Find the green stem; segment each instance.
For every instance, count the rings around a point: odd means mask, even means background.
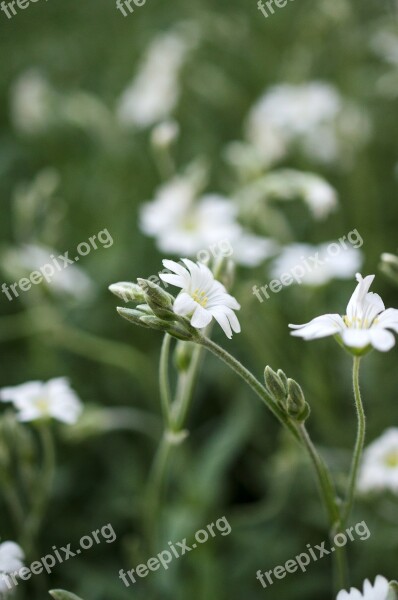
[[[341,529],[341,518],[339,505],[336,500],[337,498],[336,493],[328,467],[318,452],[313,443],[304,424],[300,424],[299,430],[302,441],[312,462],[316,473],[322,501],[324,505],[328,515],[330,527],[330,537],[332,541],[334,537]],[[332,557],[334,569],[334,585],[336,593],[347,586],[348,582],[348,572],[346,552],[345,548],[335,546],[335,552]]]
[[[153,462],[148,480],[145,498],[145,522],[147,539],[153,548],[157,547],[157,524],[161,501],[168,473],[169,464],[173,449],[182,443],[186,437],[184,429],[187,414],[192,400],[194,388],[202,356],[202,347],[194,347],[190,365],[187,372],[181,372],[178,377],[176,399],[172,405],[170,402],[168,376],[168,366],[167,362],[169,353],[168,342],[164,341],[162,350],[159,373],[163,409],[165,413],[167,398],[168,417],[165,421],[165,430]]]
[[[352,510],[355,498],[355,493],[358,473],[364,446],[366,430],[366,419],[361,396],[359,382],[360,357],[354,357],[353,364],[353,388],[358,421],[357,428],[357,434],[350,473],[344,513],[342,523],[346,524]]]
[[[187,373],[181,373],[177,390],[176,400],[173,406],[173,413],[172,430],[176,433],[180,432],[184,427],[189,409],[190,407],[201,361],[203,354],[202,348],[196,345],[193,351],[190,365]]]
[[[319,454],[312,441],[304,424],[299,425],[300,436],[304,446],[305,447],[312,462],[317,475],[321,496],[327,512],[331,526],[335,526],[340,520],[340,515],[338,507],[336,503],[336,494],[329,471],[324,461]]]
[[[29,557],[42,523],[48,501],[51,493],[55,470],[55,451],[53,438],[49,422],[39,423],[38,428],[42,449],[42,470],[40,484],[38,487],[31,511],[26,521],[23,546],[26,553]]]
[[[163,416],[165,423],[170,424],[171,398],[169,375],[169,356],[170,352],[171,336],[166,333],[163,340],[161,351],[159,371],[159,384]]]
[[[206,337],[202,337],[199,341],[204,347],[214,354],[230,367],[236,374],[242,378],[263,401],[284,427],[285,426],[304,447],[307,451],[314,467],[319,484],[322,499],[330,521],[331,537],[340,529],[340,512],[332,480],[325,462],[321,458],[312,442],[304,425],[300,426],[295,425],[271,398],[263,385],[237,360],[222,348]],[[347,580],[347,573],[344,549],[336,549],[335,555],[336,569],[336,589],[340,590],[345,587]]]
[[[243,379],[260,398],[279,421],[285,427],[292,433],[296,440],[300,440],[300,436],[296,428],[287,416],[277,404],[273,400],[266,389],[246,367],[226,351],[207,337],[201,337],[198,342],[228,365],[237,375]]]

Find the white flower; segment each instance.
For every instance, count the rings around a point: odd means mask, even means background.
[[[53,268],[53,272],[50,276],[50,272],[47,268],[48,277],[48,281],[43,277],[42,284],[47,286],[48,290],[63,296],[66,294],[73,298],[82,299],[90,296],[93,290],[93,283],[83,270],[75,264],[69,264],[64,268],[62,260],[58,260],[58,268],[56,260],[60,253],[54,249],[43,245],[35,244],[24,244],[23,246],[8,249],[4,254],[2,265],[5,272],[13,279],[25,276],[29,277],[32,271],[37,271],[47,265]]]
[[[379,491],[388,490],[396,494],[398,493],[398,428],[389,428],[377,439],[368,446],[364,453],[360,472],[358,480],[358,490],[363,493],[374,491]]]
[[[348,142],[350,146],[364,136],[366,128],[364,119],[357,109],[344,101],[337,89],[327,83],[319,81],[314,81],[299,85],[281,84],[272,88],[258,101],[249,114],[246,129],[247,139],[257,150],[266,165],[271,165],[285,157],[294,146],[298,146],[307,157],[320,163],[330,163],[341,159],[341,151]],[[347,122],[350,127],[346,129]]]
[[[155,38],[148,49],[136,76],[121,96],[117,110],[120,121],[125,124],[145,128],[169,117],[178,102],[180,93],[179,76],[182,67],[186,59],[190,44],[184,35],[174,32],[169,32]]]
[[[193,176],[178,176],[162,186],[159,190],[154,201],[143,204],[140,215],[140,224],[142,231],[148,235],[155,236],[159,250],[165,253],[193,256],[212,245],[224,241],[228,241],[233,250],[235,261],[243,265],[255,267],[271,255],[275,249],[275,245],[271,240],[250,234],[244,230],[237,220],[237,207],[232,201],[225,197],[217,194],[207,194],[197,199],[198,184]]]
[[[374,279],[375,275],[370,275],[364,278],[359,274],[356,275],[358,284],[348,304],[345,317],[338,314],[328,314],[317,317],[308,323],[301,325],[289,325],[295,330],[291,334],[309,340],[320,338],[332,335],[339,335],[347,348],[363,351],[371,346],[381,351],[388,351],[396,344],[393,334],[387,330],[391,329],[398,334],[398,310],[391,308],[386,310],[383,302],[379,295],[368,291]]]
[[[36,134],[47,128],[53,118],[51,108],[54,93],[50,85],[41,72],[34,69],[31,69],[21,74],[12,85],[11,92],[11,115],[14,126],[20,132],[28,134]]]
[[[19,545],[14,542],[6,541],[0,544],[0,597],[3,593],[5,595],[12,590],[7,584],[7,580],[12,586],[12,580],[11,579],[6,580],[1,577],[20,570],[23,566],[24,554]]]
[[[376,578],[374,586],[372,586],[369,580],[365,580],[363,587],[363,593],[354,588],[351,588],[350,592],[340,591],[337,596],[336,600],[387,600],[389,592],[389,582],[383,577],[379,575]]]
[[[181,259],[187,267],[170,260],[164,260],[163,265],[175,274],[160,274],[160,278],[165,282],[182,289],[174,303],[173,309],[176,314],[190,318],[191,325],[198,329],[203,329],[214,319],[218,322],[228,338],[232,338],[232,331],[238,334],[241,330],[240,325],[234,311],[240,309],[238,302],[230,295],[222,284],[214,279],[212,272],[202,263],[194,263],[188,259]]]
[[[332,242],[326,242],[318,246],[314,246],[306,244],[292,244],[283,248],[280,254],[273,262],[271,268],[271,277],[279,279],[282,273],[293,272],[298,272],[298,268],[301,267],[303,275],[293,281],[308,286],[320,286],[329,282],[334,279],[349,279],[357,272],[362,263],[362,255],[359,249],[348,246],[337,254],[333,255],[329,252]]]
[[[25,422],[52,417],[62,422],[69,424],[74,424],[78,419],[82,411],[82,405],[77,395],[71,388],[66,378],[55,378],[45,383],[37,381],[28,382],[19,386],[4,388],[0,390],[0,400],[13,403],[15,408],[19,411],[18,416],[18,420]]]

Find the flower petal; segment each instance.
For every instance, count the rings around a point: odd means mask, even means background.
[[[356,348],[364,348],[371,343],[371,334],[369,329],[361,329],[347,328],[342,331],[341,336],[345,345],[349,347]]]
[[[369,330],[371,342],[374,347],[375,348],[380,351],[385,352],[391,349],[395,344],[395,339],[393,334],[385,329],[377,327],[374,327]]]
[[[198,304],[197,305],[195,311],[191,319],[191,325],[197,329],[201,329],[207,326],[211,322],[212,318],[211,313]]]
[[[377,319],[377,324],[374,326],[378,327],[380,326],[384,328],[391,329],[397,333],[398,333],[398,310],[393,308],[389,308],[379,315]]]
[[[215,319],[221,327],[228,338],[231,339],[232,337],[232,331],[230,322],[227,317],[225,313],[222,309],[216,310],[213,309],[213,315]]]
[[[307,340],[322,338],[339,333],[345,329],[345,325],[340,315],[336,314],[327,314],[315,318],[306,324],[300,325],[296,325],[290,324],[289,327],[296,330],[290,334],[297,337],[301,337]]]
[[[185,287],[186,282],[182,276],[173,274],[167,274],[159,273],[159,276],[161,280],[167,283],[176,287],[183,288]]]
[[[363,305],[365,298],[374,279],[376,275],[370,275],[363,278],[361,274],[357,273],[356,277],[358,282],[358,284],[355,290],[352,295],[350,300],[347,306],[346,313],[349,319],[353,319],[358,316],[361,317],[363,313]]]
[[[181,316],[186,316],[193,313],[198,305],[189,294],[185,292],[181,292],[177,297],[174,302],[173,309],[175,313]]]

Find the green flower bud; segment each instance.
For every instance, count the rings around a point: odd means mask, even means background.
[[[303,422],[309,417],[310,413],[310,408],[307,402],[306,402],[304,394],[301,388],[297,382],[289,378],[288,381],[288,395],[286,407],[288,415],[293,419],[299,422]]]
[[[129,309],[122,307],[117,307],[116,309],[119,315],[129,321],[136,325],[146,327],[150,327],[142,322],[141,318],[147,315],[138,310],[133,309]]]
[[[224,256],[216,260],[213,270],[215,278],[221,282],[225,287],[228,290],[232,289],[235,279],[236,268],[233,260],[228,257]]]
[[[270,395],[278,402],[283,404],[286,399],[286,391],[283,383],[281,379],[276,372],[272,370],[269,366],[266,366],[264,374],[265,385]]]
[[[164,330],[172,336],[182,341],[193,341],[198,334],[196,330],[180,321],[181,322],[176,322],[172,323],[167,321],[165,324]]]
[[[288,379],[284,372],[280,369],[278,369],[277,374],[281,380],[284,386],[287,395],[288,389]]]
[[[189,343],[184,343],[179,341],[176,346],[174,354],[174,360],[176,367],[179,371],[184,372],[188,370],[190,366],[192,357],[193,348],[193,344]]]
[[[108,289],[115,295],[126,302],[141,302],[145,301],[145,297],[143,291],[139,285],[134,283],[128,282],[120,282],[110,285]]]
[[[63,590],[52,590],[48,593],[56,600],[82,600],[82,599],[74,594],[71,593]]]
[[[154,315],[143,315],[140,319],[140,323],[152,329],[163,330],[165,330],[165,326],[167,325],[167,321],[162,321],[158,316]]]
[[[138,283],[144,293],[145,299],[155,315],[162,319],[169,320],[173,320],[176,318],[173,310],[174,297],[165,291],[159,286],[148,280],[138,279]]]
[[[397,600],[398,598],[398,582],[394,580],[395,581],[390,581],[389,584],[390,589],[389,593],[387,597],[387,600]]]
[[[139,278],[137,281],[139,286],[144,293],[146,301],[150,304],[150,302],[162,308],[167,308],[171,309],[173,304],[174,298],[168,293],[159,286],[154,283],[150,281]]]

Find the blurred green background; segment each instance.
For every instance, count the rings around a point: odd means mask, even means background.
[[[1,74],[0,79],[0,165],[2,281],[13,282],[7,265],[9,248],[33,240],[65,252],[106,227],[115,243],[91,253],[79,263],[96,287],[89,299],[38,294],[35,289],[12,302],[0,294],[1,387],[66,375],[85,404],[105,408],[127,407],[139,409],[136,425],[102,433],[96,422],[86,429],[55,426],[59,462],[53,496],[31,561],[110,522],[119,536],[114,544],[105,543],[56,568],[48,582],[41,577],[18,586],[17,599],[44,598],[50,586],[70,589],[86,600],[141,598],[213,600],[272,598],[318,600],[332,597],[330,559],[311,564],[307,574],[292,574],[265,591],[255,579],[256,570],[268,570],[304,551],[307,543],[316,544],[327,539],[326,521],[306,459],[249,391],[214,358],[206,355],[188,422],[190,436],[175,454],[161,520],[163,549],[225,514],[233,528],[230,536],[216,538],[174,563],[167,573],[154,572],[127,591],[117,576],[120,568],[131,569],[151,556],[142,536],[142,494],[161,431],[159,396],[156,383],[161,334],[135,328],[118,317],[108,284],[159,272],[162,257],[153,240],[142,235],[137,224],[140,204],[152,198],[161,181],[147,130],[128,129],[112,120],[117,100],[133,76],[152,38],[184,21],[195,25],[199,37],[181,73],[181,97],[173,116],[181,128],[173,155],[179,170],[199,156],[209,165],[209,189],[228,195],[236,190],[236,179],[225,159],[225,145],[242,137],[244,120],[251,106],[267,88],[281,82],[327,81],[368,113],[372,133],[351,166],[319,165],[293,151],[279,166],[317,172],[338,190],[340,208],[324,222],[314,222],[302,210],[293,215],[296,240],[314,244],[337,239],[356,227],[363,238],[364,274],[377,273],[374,288],[389,306],[398,306],[397,287],[379,271],[380,253],[397,251],[397,122],[398,66],[375,52],[370,40],[387,28],[398,38],[395,1],[296,0],[265,20],[253,0],[170,2],[151,0],[125,19],[111,0],[40,0],[9,20],[0,13]],[[214,337],[261,378],[266,363],[299,381],[313,410],[308,428],[341,482],[347,470],[356,433],[349,358],[330,338],[309,344],[290,337],[287,323],[301,323],[326,312],[344,312],[355,281],[333,281],[319,288],[291,286],[261,305],[250,290],[271,280],[266,265],[254,269],[238,268],[233,293],[241,304],[242,334],[228,342],[219,330]],[[365,519],[372,533],[370,540],[349,545],[353,585],[380,573],[392,579],[397,577],[398,537],[398,503],[395,497],[383,495],[358,502],[351,523]],[[73,121],[55,117],[48,127],[31,135],[18,129],[12,121],[12,87],[19,75],[32,68],[41,70],[61,98],[82,91],[101,102],[103,117],[95,115],[94,103]],[[385,355],[373,352],[363,364],[362,386],[368,417],[368,441],[398,422],[396,348]],[[33,469],[37,455],[35,436],[20,432],[3,408],[1,456],[6,456],[11,440]],[[0,539],[20,539],[1,493]],[[47,196],[36,180],[43,171],[58,181]],[[29,218],[29,192],[34,186],[33,217]],[[5,471],[15,473],[12,460]]]

